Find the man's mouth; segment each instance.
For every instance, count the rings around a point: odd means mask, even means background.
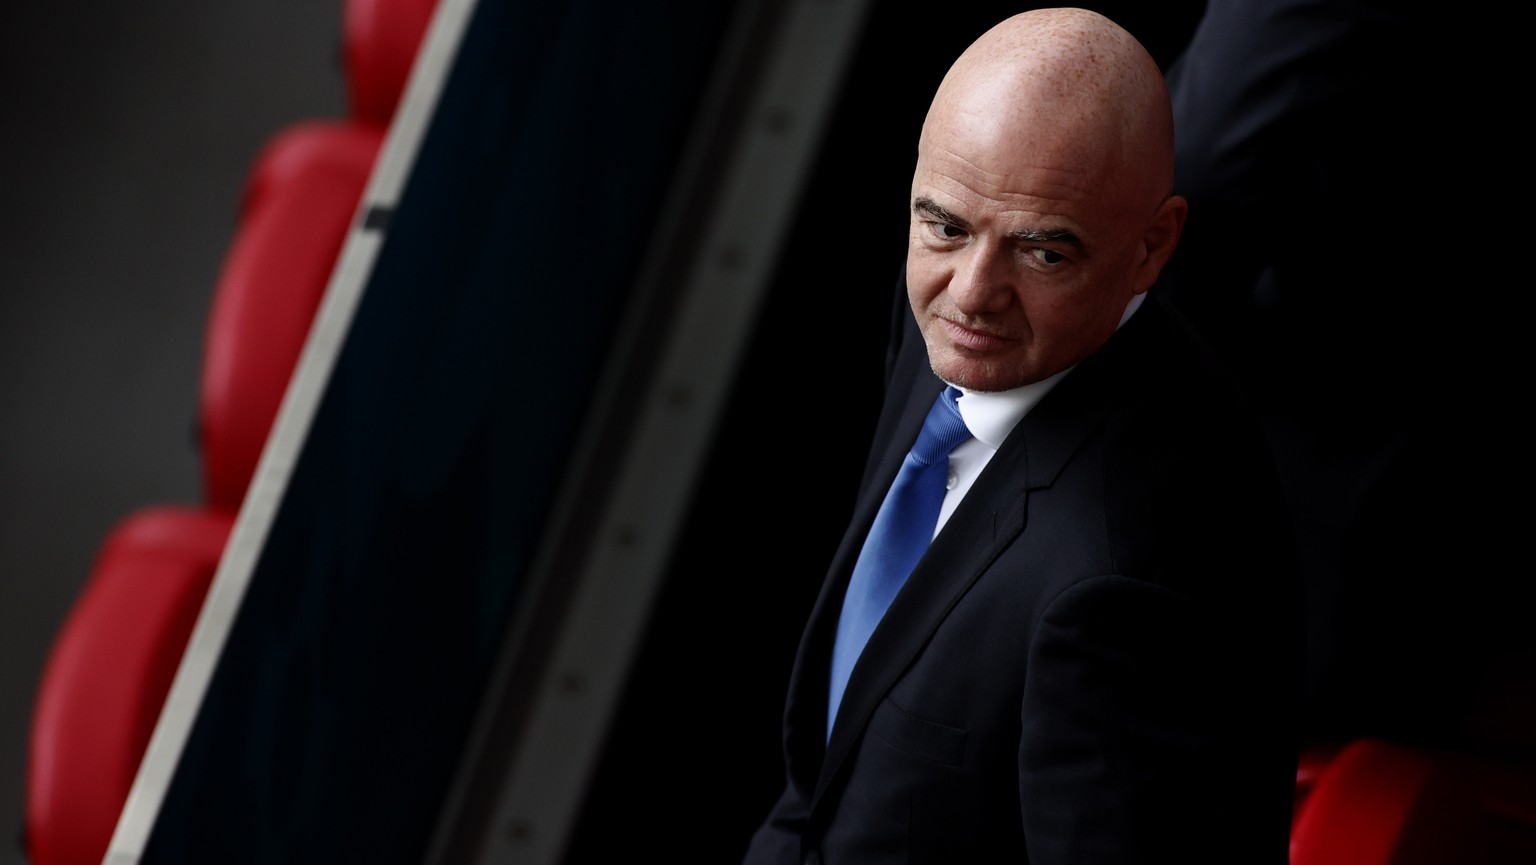
[[[979,330],[944,317],[938,317],[936,320],[951,343],[960,348],[980,352],[996,351],[1015,341],[1011,336]]]

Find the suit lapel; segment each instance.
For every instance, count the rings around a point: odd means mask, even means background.
[[[1161,316],[1149,302],[1101,351],[1079,365],[1030,412],[999,449],[903,587],[871,637],[850,678],[823,761],[805,761],[799,781],[808,790],[814,776],[813,807],[837,775],[844,760],[856,745],[875,709],[963,595],[1025,527],[1029,492],[1050,486],[1072,456],[1134,383],[1135,363]],[[795,674],[800,682],[820,689],[815,694],[791,687],[800,702],[791,734],[802,754],[818,752],[824,730],[826,667],[842,597],[854,560],[886,490],[942,383],[928,372],[924,356],[920,375],[916,375],[862,492],[854,524],[840,546],[831,575],[816,606]]]
[[[884,498],[933,401],[945,385],[928,368],[925,345],[919,336],[904,340],[904,349],[895,362],[889,386],[891,397],[886,400],[876,426],[873,449],[848,528],[837,549],[812,611],[792,671],[785,721],[786,754],[791,781],[809,796],[820,772],[826,739],[826,718],[831,650],[845,590],[865,537]]]

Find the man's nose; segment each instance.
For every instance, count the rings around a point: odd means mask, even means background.
[[[948,290],[952,302],[966,315],[1000,311],[1010,303],[1013,293],[1014,263],[1008,250],[995,242],[981,240],[970,245],[956,269]]]

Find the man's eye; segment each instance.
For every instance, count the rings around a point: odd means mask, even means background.
[[[962,229],[953,225],[945,223],[933,223],[934,231],[941,239],[952,240],[959,239],[965,236],[966,232]]]
[[[1039,262],[1046,265],[1054,265],[1066,261],[1066,256],[1056,250],[1040,248],[1030,249],[1030,254]]]

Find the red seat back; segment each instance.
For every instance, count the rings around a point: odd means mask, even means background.
[[[86,585],[54,640],[35,696],[28,756],[25,838],[31,865],[100,865],[217,565],[234,521],[232,514],[185,507],[159,507],[138,512],[119,524],[104,541]]]
[[[291,127],[274,137],[259,154],[246,187],[237,233],[226,256],[215,292],[205,339],[198,422],[205,502],[212,507],[239,510],[356,212],[384,135],[382,128],[338,121],[316,121]]]
[[[343,56],[346,73],[350,117],[359,121],[387,125],[407,85],[414,61],[436,6],[436,0],[343,0]]]
[[[1291,865],[1483,865],[1488,862],[1488,837],[1486,817],[1473,775],[1461,760],[1422,749],[1373,739],[1361,739],[1348,744],[1326,767],[1307,796],[1294,823],[1291,842]]]

